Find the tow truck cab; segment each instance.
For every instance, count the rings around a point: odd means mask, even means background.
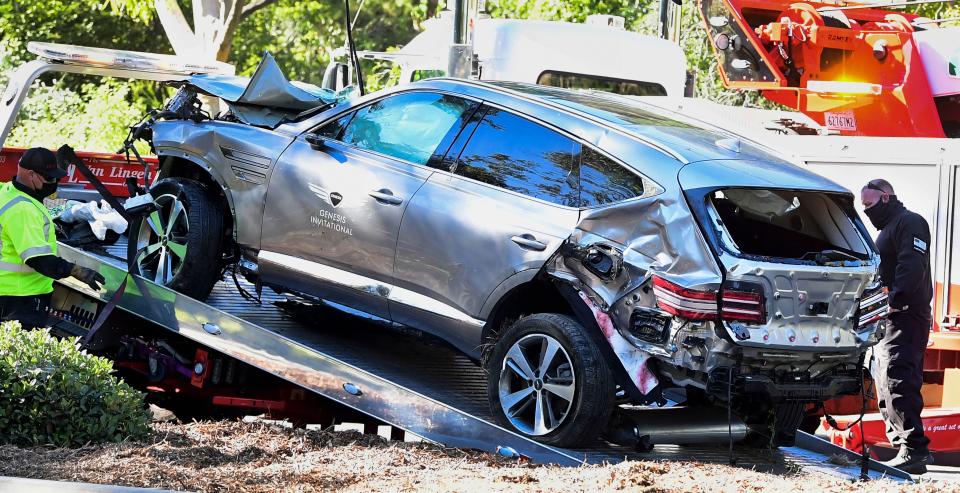
[[[623,18],[605,15],[591,15],[584,24],[578,23],[479,18],[473,31],[474,75],[476,79],[524,82],[571,89],[594,89],[634,96],[685,96],[687,62],[680,47],[675,43],[655,37],[625,30],[623,26]],[[425,30],[396,52],[359,51],[358,56],[365,59],[392,61],[401,68],[401,82],[412,82],[430,77],[444,76],[447,70],[450,41],[453,37],[453,18],[445,11],[439,17],[427,20]],[[345,65],[331,64],[327,71],[324,87],[336,89],[336,79],[331,75]],[[611,60],[622,60],[626,63],[610,63]],[[637,58],[642,53],[642,62]]]

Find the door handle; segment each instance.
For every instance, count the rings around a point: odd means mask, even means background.
[[[389,189],[381,189],[379,190],[370,191],[369,195],[377,200],[377,201],[393,205],[398,205],[402,203],[403,199],[394,195]]]
[[[538,251],[542,251],[546,249],[546,244],[537,240],[533,235],[527,234],[517,235],[511,237],[511,241],[512,241],[522,247]]]

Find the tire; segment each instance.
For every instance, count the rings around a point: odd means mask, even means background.
[[[223,214],[212,194],[199,182],[181,178],[169,178],[158,181],[150,190],[161,209],[144,218],[132,221],[129,229],[128,258],[132,263],[132,272],[198,300],[205,300],[220,276],[223,228]],[[161,261],[165,262],[168,268],[157,269]],[[178,213],[171,215],[179,203]],[[159,222],[160,228],[150,225]],[[169,226],[172,218],[173,227]]]
[[[490,411],[501,425],[540,442],[561,447],[582,445],[599,438],[605,431],[614,408],[615,386],[611,371],[602,356],[581,325],[568,316],[556,314],[536,314],[520,319],[500,334],[486,363]],[[546,367],[546,379],[541,372],[544,351],[555,343],[559,347]],[[532,379],[523,376],[528,369],[534,374]],[[536,412],[538,403],[542,410],[539,421]],[[514,396],[513,402],[503,402],[507,396]],[[518,362],[521,358],[526,360],[526,366]]]

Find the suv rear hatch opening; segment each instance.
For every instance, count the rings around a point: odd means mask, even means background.
[[[822,192],[745,188],[729,188],[713,191],[707,195],[707,211],[720,238],[721,248],[738,257],[762,260],[797,262],[821,265],[859,265],[870,258],[868,246],[865,242],[852,207],[843,207],[834,194]]]

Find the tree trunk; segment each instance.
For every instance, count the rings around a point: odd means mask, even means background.
[[[154,4],[163,27],[177,55],[196,60],[211,60],[226,61],[230,53],[232,41],[237,28],[244,17],[276,0],[191,0],[193,27],[190,26],[176,0],[154,0]]]

